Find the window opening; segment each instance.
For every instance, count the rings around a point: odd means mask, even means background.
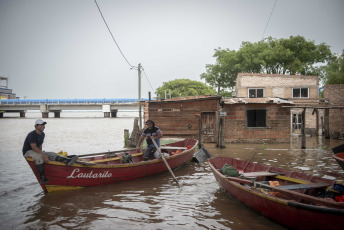
[[[266,127],[266,110],[261,109],[258,109],[254,110],[247,110],[247,127]]]

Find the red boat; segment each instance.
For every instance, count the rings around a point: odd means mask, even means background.
[[[143,161],[143,154],[134,149],[130,151],[118,151],[102,153],[79,155],[78,161],[74,164],[70,166],[60,162],[51,161],[44,165],[45,176],[51,181],[46,184],[40,184],[42,188],[45,192],[50,192],[60,190],[69,190],[92,186],[104,185],[124,181],[131,180],[164,172],[168,169],[162,158],[147,161]],[[189,162],[193,157],[198,141],[194,139],[185,139],[185,140],[168,144],[160,147],[170,168],[175,168]],[[33,159],[28,156],[27,161],[39,182],[39,177]],[[130,163],[122,163],[124,158],[127,154],[131,155]]]
[[[327,190],[330,186],[334,185],[335,181],[301,173],[255,163],[250,163],[246,161],[234,159],[229,157],[215,157],[208,160],[209,164],[217,181],[231,196],[237,199],[249,207],[279,223],[293,229],[343,229],[344,213],[344,202],[338,202],[329,198],[322,198],[316,197],[322,194],[326,194]],[[221,169],[226,164],[232,166],[241,173],[238,177],[228,176],[221,173]]]
[[[343,144],[341,145],[340,145],[336,147],[332,148],[332,150],[334,154],[332,157],[336,160],[340,167],[344,170],[344,144]]]
[[[338,153],[332,156],[337,162],[342,169],[344,170],[344,152],[342,153]]]

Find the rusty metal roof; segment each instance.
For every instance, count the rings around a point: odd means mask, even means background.
[[[269,98],[223,98],[222,100],[224,104],[266,104],[270,103],[279,104],[293,104],[295,103],[289,100],[278,98],[273,98],[267,97]]]

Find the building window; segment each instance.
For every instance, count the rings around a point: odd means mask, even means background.
[[[309,88],[293,88],[293,98],[308,98],[309,96]]]
[[[252,110],[247,110],[247,127],[266,127],[266,110],[264,109],[256,109]]]
[[[260,98],[264,97],[264,89],[262,88],[250,88],[248,92],[249,96],[247,97],[252,98]]]

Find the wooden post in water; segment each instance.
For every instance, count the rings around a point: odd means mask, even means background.
[[[319,123],[319,110],[317,109],[315,109],[316,117],[316,136],[319,136],[319,126],[320,128]]]
[[[329,139],[330,138],[329,127],[329,110],[330,109],[326,108],[324,114],[324,134],[325,138]]]
[[[220,129],[219,132],[219,148],[223,148],[227,147],[225,145],[224,136],[225,122],[225,118],[220,116],[219,129]]]
[[[123,147],[128,147],[129,145],[128,141],[129,143],[129,130],[128,129],[124,129],[124,140],[125,146]]]
[[[302,137],[301,149],[306,149],[306,142],[305,127],[305,118],[306,108],[304,108],[302,112],[301,131],[301,139]]]
[[[198,116],[199,122],[199,135],[198,140],[199,138],[198,146],[200,150],[202,147],[202,119],[201,112]]]

